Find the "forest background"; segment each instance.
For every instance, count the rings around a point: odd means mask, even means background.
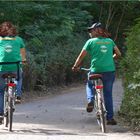
[[[130,126],[136,130],[140,130],[140,44],[140,1],[68,1],[24,1],[18,1],[13,0],[9,1],[0,1],[0,22],[11,21],[18,28],[19,34],[24,40],[26,44],[27,56],[28,64],[24,68],[24,77],[23,85],[24,91],[42,91],[47,94],[48,90],[57,86],[67,86],[71,84],[83,81],[85,74],[81,73],[74,73],[70,70],[77,56],[81,50],[85,42],[89,37],[87,31],[87,27],[91,25],[94,22],[100,21],[104,26],[111,33],[111,37],[115,42],[121,51],[122,53],[122,58],[116,62],[118,74],[123,80],[124,89],[125,93],[120,112],[119,113],[128,123],[129,121]],[[88,57],[83,64],[85,67],[89,67]]]

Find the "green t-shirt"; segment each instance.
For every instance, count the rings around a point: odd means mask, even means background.
[[[25,45],[22,39],[23,38],[21,38],[18,36],[17,36],[13,38],[9,37],[0,37],[0,62],[14,62],[21,61],[21,58],[20,49],[25,47]],[[0,65],[0,71],[16,71],[17,69],[17,64],[10,64],[6,65]]]
[[[101,37],[97,38],[93,38],[88,40],[85,44],[83,48],[83,50],[86,50],[91,56],[91,71],[94,72],[104,72],[115,71],[115,66],[113,58],[113,50],[116,45],[115,45],[114,41],[109,38],[104,38]]]

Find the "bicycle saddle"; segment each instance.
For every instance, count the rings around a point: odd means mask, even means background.
[[[16,74],[10,73],[6,73],[2,75],[2,78],[6,78],[11,77],[12,78],[16,78]]]
[[[102,75],[100,74],[92,74],[90,75],[89,76],[89,80],[101,79],[102,77]]]

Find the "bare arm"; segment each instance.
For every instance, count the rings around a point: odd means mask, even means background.
[[[121,56],[121,53],[117,46],[114,47],[115,54],[114,52],[113,58],[117,58]]]
[[[20,51],[22,59],[22,61],[26,61],[26,52],[25,48],[21,48]]]
[[[79,67],[82,61],[87,54],[87,51],[86,50],[82,50],[78,57],[77,58],[74,65],[73,64],[72,70],[73,70],[78,67]]]

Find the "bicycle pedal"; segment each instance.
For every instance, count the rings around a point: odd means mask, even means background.
[[[21,104],[21,100],[15,100],[15,104]]]
[[[100,119],[100,116],[98,115],[95,117],[98,119]]]

